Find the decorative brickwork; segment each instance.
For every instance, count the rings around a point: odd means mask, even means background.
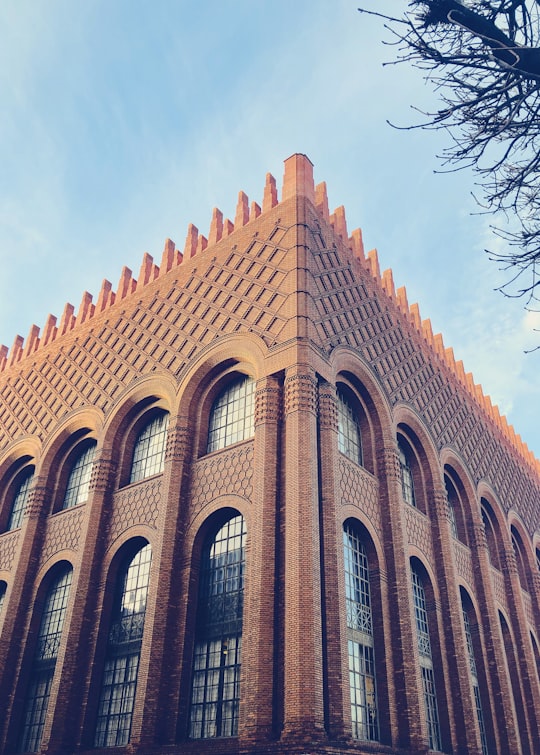
[[[45,723],[39,750],[50,755],[94,753],[96,722],[121,733],[118,755],[267,755],[424,754],[436,729],[441,751],[482,755],[527,755],[540,751],[540,687],[538,680],[540,573],[535,571],[540,529],[540,465],[438,335],[379,263],[375,249],[365,254],[360,230],[348,233],[343,206],[330,213],[325,184],[313,185],[313,164],[302,154],[287,159],[280,199],[275,179],[268,173],[260,206],[240,191],[233,224],[214,208],[207,238],[190,224],[182,252],[167,238],[159,266],[145,253],[137,279],[124,267],[116,290],[105,280],[96,301],[85,291],[78,310],[68,303],[60,319],[50,315],[42,332],[33,325],[26,341],[17,335],[11,350],[0,346],[0,583],[0,752],[18,752],[26,691],[37,679],[32,663],[45,595],[67,561],[74,575],[63,630],[54,634],[56,666],[42,711]],[[96,447],[86,502],[62,511],[56,510],[80,453],[91,442]],[[146,546],[144,608],[128,585],[120,619],[113,613],[118,577]],[[121,728],[113,711],[98,708],[103,677],[129,702]],[[140,481],[127,484],[135,448],[140,465]],[[455,488],[448,502],[442,480],[448,473]],[[217,443],[208,454],[204,442],[209,426]],[[481,499],[491,525],[486,532],[480,513]],[[519,541],[519,562],[511,546],[513,532]],[[158,417],[160,434],[145,432]],[[251,376],[239,390],[238,373]],[[480,713],[487,746],[482,753]]]

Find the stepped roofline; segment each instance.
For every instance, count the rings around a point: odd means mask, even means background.
[[[38,325],[32,324],[26,339],[17,334],[11,348],[0,344],[0,373],[6,372],[51,343],[55,342],[98,315],[131,296],[184,262],[204,252],[280,204],[294,197],[304,197],[316,207],[321,217],[332,226],[335,233],[376,282],[387,297],[392,300],[407,320],[420,334],[438,360],[444,364],[523,458],[539,475],[540,462],[492,402],[490,396],[484,393],[481,385],[475,383],[472,373],[466,372],[462,360],[456,361],[452,348],[444,345],[442,333],[434,334],[430,320],[421,318],[418,304],[409,304],[405,286],[395,288],[392,270],[388,269],[381,273],[377,250],[373,249],[365,253],[361,229],[354,229],[349,236],[344,207],[340,206],[330,213],[325,181],[314,185],[313,164],[305,154],[295,153],[285,160],[281,194],[279,200],[276,179],[268,172],[266,176],[261,205],[252,200],[241,190],[238,195],[234,222],[226,218],[218,208],[213,209],[207,238],[201,234],[196,226],[189,224],[183,251],[178,250],[171,239],[166,239],[159,267],[149,253],[144,253],[137,279],[128,267],[123,267],[116,290],[108,280],[104,279],[96,301],[89,292],[84,291],[77,313],[72,303],[66,303],[60,321],[52,314],[48,315],[42,333]]]

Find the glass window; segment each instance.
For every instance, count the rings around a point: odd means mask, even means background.
[[[402,489],[402,493],[404,501],[412,506],[416,506],[413,476],[409,458],[409,455],[405,449],[401,441],[398,439],[399,458],[400,464]]]
[[[488,755],[488,749],[486,732],[482,707],[477,670],[476,660],[472,636],[470,618],[462,600],[462,609],[466,641],[469,661],[469,665],[475,705],[477,719],[480,733],[482,750],[482,755]]]
[[[5,582],[1,581],[0,584],[0,617],[2,613],[2,611],[3,605],[7,588],[7,586]]]
[[[351,701],[352,734],[354,738],[366,740],[378,740],[379,736],[373,640],[373,630],[368,563],[366,552],[357,530],[351,522],[343,527],[344,562],[345,568],[345,587],[347,618],[347,633],[349,668],[349,682]]]
[[[139,481],[162,472],[164,465],[166,441],[169,417],[169,413],[163,412],[151,420],[140,433],[135,443],[129,483]]]
[[[338,390],[337,395],[338,405],[338,450],[357,463],[362,465],[362,450],[360,426],[358,419],[349,401],[342,391]]]
[[[23,473],[16,488],[7,527],[8,531],[16,529],[21,526],[33,479],[33,468]]]
[[[437,751],[441,750],[441,739],[437,703],[437,699],[433,665],[426,599],[423,583],[420,574],[412,566],[412,586],[417,638],[424,698],[426,720],[428,732],[430,749]]]
[[[243,377],[228,385],[215,401],[211,410],[208,434],[207,453],[224,448],[232,444],[249,438],[254,435],[254,403],[255,381],[249,377]]]
[[[68,601],[73,572],[68,566],[55,581],[47,594],[41,619],[32,665],[29,688],[27,694],[19,748],[19,752],[35,752],[39,750],[45,722],[55,668]]]
[[[111,747],[124,745],[129,742],[145,616],[151,561],[151,546],[147,544],[125,561],[118,578],[118,583],[108,640],[98,712],[94,747]]]
[[[190,737],[195,739],[213,737],[228,737],[237,735],[240,694],[240,682],[246,529],[243,516],[237,515],[227,521],[206,544],[203,551],[199,592],[190,713]]]
[[[93,442],[81,451],[74,462],[68,479],[62,508],[66,509],[77,505],[83,503],[88,499],[90,480],[97,444]]]

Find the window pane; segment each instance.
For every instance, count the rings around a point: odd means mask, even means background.
[[[235,736],[237,732],[240,695],[240,683],[245,546],[246,529],[243,517],[236,516],[225,523],[204,549],[202,560],[193,672],[190,720],[190,738],[198,738]]]
[[[63,505],[63,510],[85,502],[88,498],[91,473],[96,450],[96,443],[93,443],[81,452],[72,467],[66,488]]]
[[[140,653],[144,627],[146,604],[151,562],[151,547],[147,544],[142,548],[128,561],[120,574],[109,635],[95,735],[95,747],[104,747],[125,745],[129,742],[136,689]]]
[[[10,516],[8,523],[7,530],[13,530],[18,528],[21,526],[29,493],[33,478],[33,471],[30,471],[25,474],[24,478],[20,483],[13,500]]]
[[[409,460],[407,454],[398,440],[399,450],[399,456],[401,472],[402,492],[403,498],[405,502],[413,506],[416,506],[414,490],[414,485],[412,472]]]
[[[338,405],[338,449],[356,463],[362,465],[362,452],[360,428],[357,417],[345,395],[339,390],[337,394]]]
[[[224,448],[232,444],[249,438],[254,435],[254,397],[255,381],[248,377],[243,377],[228,386],[215,401],[212,408],[210,417],[207,449],[207,453]]]
[[[24,752],[33,752],[39,750],[44,726],[53,678],[68,601],[72,577],[71,568],[62,573],[60,577],[54,582],[47,595],[42,615],[32,666],[29,688],[26,699],[19,751]]]
[[[136,482],[162,472],[164,464],[166,441],[169,417],[168,413],[162,413],[147,424],[138,437],[134,449],[130,479],[130,483]]]

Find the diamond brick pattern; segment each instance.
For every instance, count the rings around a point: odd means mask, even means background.
[[[505,587],[504,577],[502,573],[496,569],[492,568],[491,573],[493,582],[495,597],[501,606],[505,608],[507,607],[507,601]]]
[[[53,555],[63,549],[71,549],[76,551],[78,547],[81,533],[81,529],[85,511],[85,506],[78,506],[78,507],[64,511],[58,513],[49,519],[43,549],[40,555],[40,563],[43,564]]]
[[[10,571],[12,567],[20,534],[20,530],[16,530],[16,531],[3,534],[0,537],[0,569]]]
[[[132,485],[115,493],[113,497],[110,530],[110,540],[112,541],[128,528],[135,525],[143,524],[155,529],[160,505],[162,498],[162,474],[149,479]]]
[[[378,533],[382,534],[378,496],[378,482],[365,470],[341,454],[339,460],[339,474],[341,503],[354,505],[363,512],[376,529]]]
[[[405,514],[408,540],[410,544],[415,546],[424,553],[428,561],[433,562],[433,554],[429,520],[422,512],[410,505],[405,505]]]
[[[454,551],[457,571],[458,575],[464,579],[469,586],[474,585],[474,581],[471,556],[471,552],[469,548],[463,544],[455,540],[454,541]]]
[[[224,495],[238,495],[250,502],[252,495],[253,460],[253,441],[249,441],[212,454],[197,461],[194,465],[193,471],[191,500],[193,520],[203,507],[218,497]]]

